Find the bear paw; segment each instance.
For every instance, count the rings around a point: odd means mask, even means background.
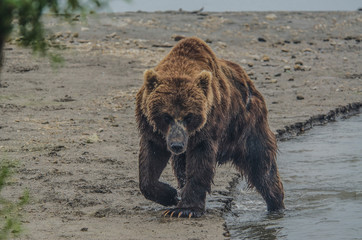
[[[172,217],[176,217],[180,218],[180,217],[184,218],[188,217],[189,218],[197,218],[202,216],[204,212],[205,211],[199,210],[201,209],[187,208],[172,208],[174,209],[169,209],[165,211],[164,212],[162,215],[164,217],[168,217],[166,216]]]

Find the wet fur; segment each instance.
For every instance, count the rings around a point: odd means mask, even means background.
[[[255,187],[267,203],[268,210],[276,210],[283,209],[284,190],[278,171],[276,161],[277,146],[275,137],[268,126],[266,105],[263,98],[245,72],[240,66],[229,61],[217,58],[205,42],[197,38],[186,38],[178,43],[171,51],[154,69],[145,72],[145,82],[137,94],[136,105],[136,116],[140,133],[139,176],[141,191],[146,198],[166,206],[176,205],[176,212],[182,215],[182,211],[200,216],[205,208],[206,192],[210,193],[216,164],[221,164],[231,161],[234,165],[247,180],[250,187]],[[168,113],[172,116],[178,116],[180,125],[185,116],[191,112],[197,115],[194,126],[184,127],[188,135],[187,147],[184,153],[178,155],[170,153],[166,141],[169,136],[170,126],[163,119],[163,114]],[[159,178],[169,159],[173,160],[172,164],[181,192],[179,201],[176,189],[167,184],[159,182]]]

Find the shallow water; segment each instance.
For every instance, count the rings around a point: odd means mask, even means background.
[[[278,164],[285,188],[285,200],[286,210],[282,213],[268,214],[265,204],[259,194],[254,191],[246,190],[244,181],[238,184],[237,189],[240,193],[235,198],[233,209],[226,217],[227,223],[232,239],[327,239],[331,240],[350,239],[362,239],[362,114],[343,121],[334,122],[322,127],[317,127],[302,135],[288,141],[279,143],[280,152],[278,158]]]

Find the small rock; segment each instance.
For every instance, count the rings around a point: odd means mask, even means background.
[[[247,73],[248,76],[253,76],[254,74],[254,72],[252,71],[248,72]]]
[[[71,35],[75,38],[78,38],[79,37],[79,33],[77,32],[76,32]]]
[[[273,83],[277,83],[278,82],[277,79],[271,79],[271,81],[269,82]]]
[[[63,37],[63,33],[62,32],[58,32],[54,34],[53,37],[54,38],[59,38]]]
[[[268,20],[271,20],[272,21],[277,19],[277,16],[274,14],[269,14],[264,17]]]
[[[185,37],[186,36],[180,35],[174,34],[176,35],[172,35],[171,38],[171,39],[175,41],[179,41],[185,38]]]
[[[248,63],[246,64],[250,67],[253,67],[253,63]]]
[[[281,51],[284,52],[289,52],[289,49],[282,48]]]
[[[231,234],[229,232],[225,232],[224,231],[223,236],[227,238],[231,237]]]
[[[71,102],[76,100],[74,99],[70,96],[69,95],[65,95],[65,97],[64,98],[56,99],[53,101],[60,102]]]
[[[0,88],[6,88],[10,85],[6,82],[1,82],[0,80]]]
[[[88,228],[87,227],[83,227],[83,229],[82,227],[80,231],[84,232],[88,231]]]
[[[89,31],[90,29],[86,27],[81,27],[81,31]]]
[[[294,81],[294,78],[289,78],[288,81]]]
[[[218,47],[225,48],[227,47],[227,44],[224,42],[220,41],[216,43],[220,46]]]
[[[314,51],[310,48],[306,48],[302,51],[305,52],[311,52]]]
[[[117,34],[118,33],[114,32],[108,35],[106,35],[106,38],[114,38]]]
[[[260,37],[257,39],[259,42],[266,42],[266,40],[264,38]]]
[[[303,66],[298,64],[295,64],[294,66],[294,70],[297,71],[304,71],[305,70]]]
[[[295,65],[299,65],[302,66],[303,64],[303,62],[298,60],[298,61],[295,62]]]
[[[303,100],[304,98],[305,97],[301,95],[297,95],[296,98],[298,100]]]
[[[291,67],[287,65],[288,66],[284,66],[284,72],[286,72],[291,70]]]
[[[79,39],[78,42],[81,43],[89,43],[89,40]]]
[[[86,143],[95,143],[100,141],[100,140],[97,134],[95,132],[93,135],[89,136],[87,140],[86,139]]]
[[[277,73],[273,76],[275,77],[279,77],[283,74],[280,73]]]
[[[80,21],[80,15],[76,15],[72,20],[73,21]]]
[[[262,58],[262,62],[269,62],[270,61],[270,57],[266,55],[265,54]]]
[[[208,38],[204,40],[206,41],[204,42],[208,43],[212,43],[213,41],[210,39]]]

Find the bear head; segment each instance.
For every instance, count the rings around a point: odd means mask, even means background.
[[[207,116],[210,111],[213,99],[212,86],[212,73],[204,70],[199,73],[193,78],[187,75],[175,77],[161,76],[164,74],[158,74],[154,69],[146,70],[144,77],[143,109],[148,121],[155,131],[157,131],[163,135],[166,141],[169,151],[175,154],[180,154],[186,151],[188,139],[203,128],[207,121]]]

